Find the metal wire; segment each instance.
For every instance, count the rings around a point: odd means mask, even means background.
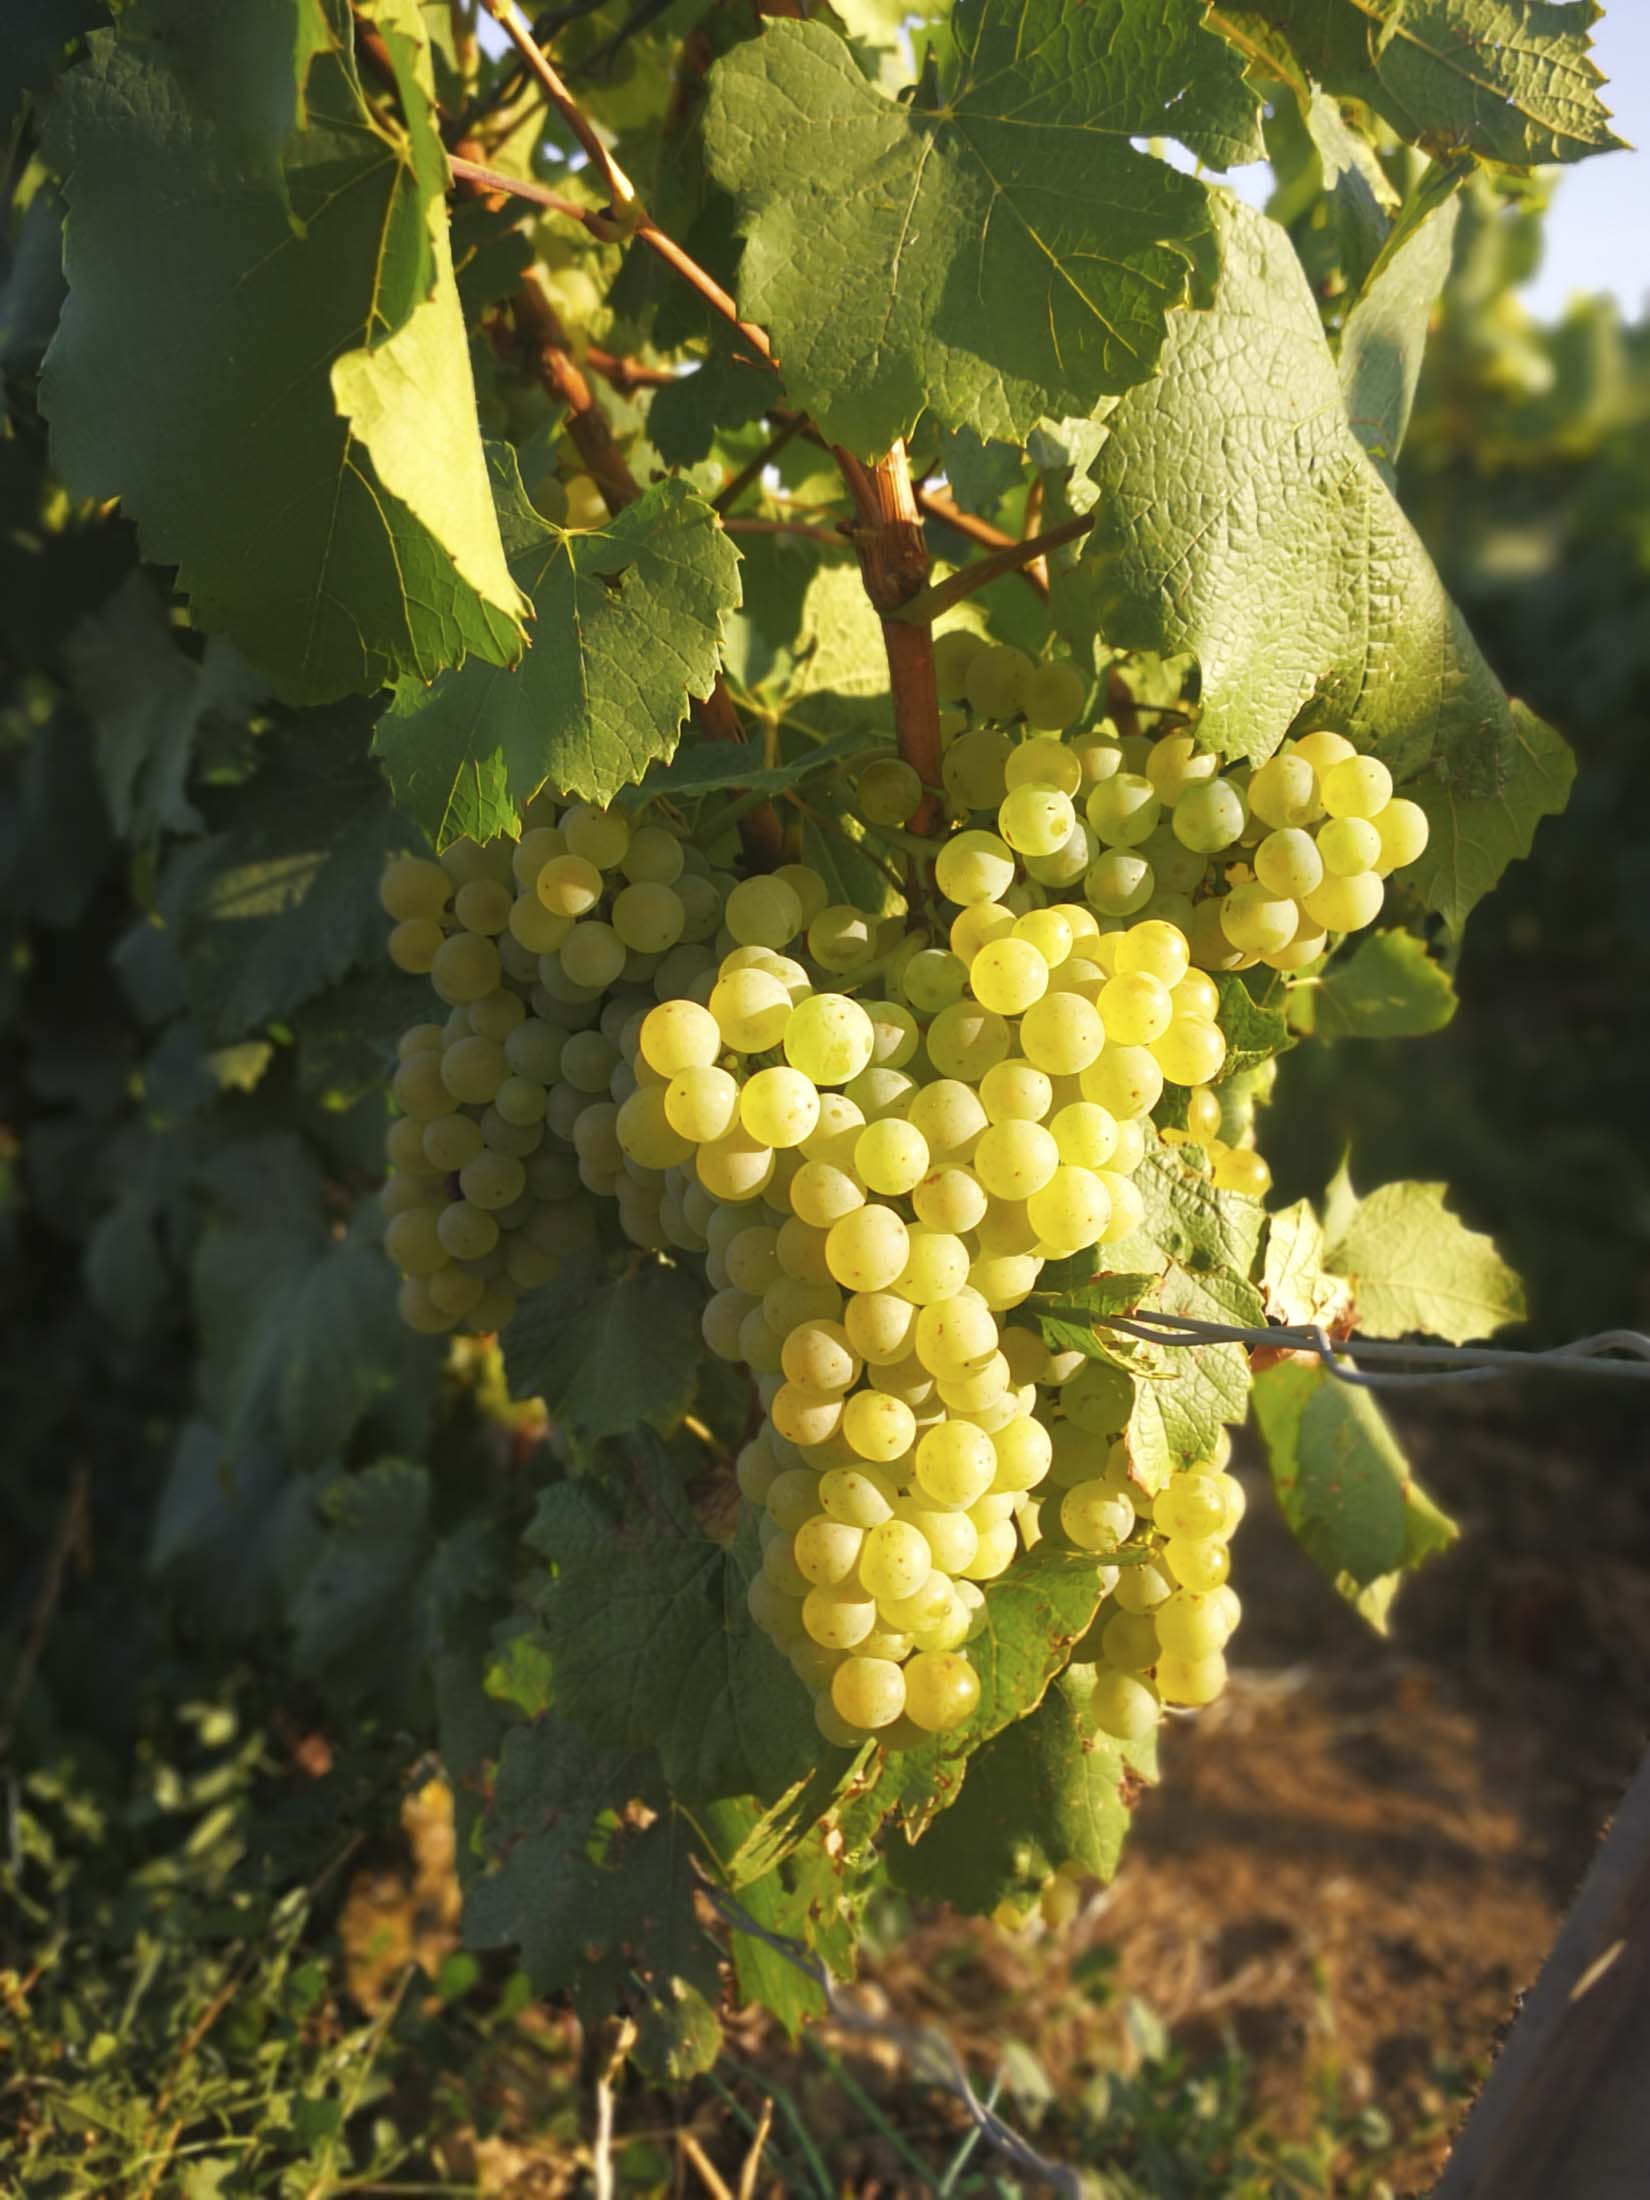
[[[1039,2182],[1040,2187],[1075,2200],[1083,2200],[1085,2187],[1077,2171],[1044,2157],[976,2091],[954,2043],[937,2027],[914,2027],[871,2016],[841,1992],[824,1964],[798,1941],[769,1931],[725,1891],[708,1887],[703,1890],[730,1929],[759,1940],[817,1986],[834,2021],[845,2031],[892,2045],[921,2076],[960,2100],[981,2138],[1011,2164]]]
[[[1251,1328],[1147,1309],[1127,1316],[1094,1317],[1093,1326],[1161,1346],[1197,1347],[1220,1343],[1314,1353],[1329,1373],[1351,1386],[1373,1389],[1501,1380],[1512,1374],[1549,1372],[1650,1382],[1650,1335],[1623,1329],[1607,1331],[1554,1348],[1531,1350],[1331,1338],[1318,1323]]]

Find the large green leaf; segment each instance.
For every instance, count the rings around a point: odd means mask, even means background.
[[[1172,1261],[1192,1270],[1224,1269],[1243,1277],[1251,1272],[1266,1217],[1260,1202],[1245,1195],[1217,1190],[1206,1176],[1184,1158],[1185,1148],[1150,1150],[1133,1177],[1145,1208],[1142,1226],[1135,1234],[1106,1248],[1108,1266],[1116,1273],[1162,1271]]]
[[[508,573],[486,482],[465,335],[448,253],[444,157],[432,122],[428,56],[413,0],[376,0],[368,7],[394,65],[404,126],[367,102],[348,49],[348,18],[307,70],[308,128],[289,139],[279,180],[249,147],[243,118],[218,118],[194,93],[199,70],[210,80],[216,7],[175,8],[169,38],[149,37],[133,12],[64,80],[49,150],[69,175],[65,249],[71,289],[41,385],[59,466],[79,495],[122,498],[151,560],[175,566],[200,627],[229,635],[283,696],[308,702],[376,688],[403,672],[425,679],[472,653],[503,663],[520,652],[526,606]],[[295,40],[312,0],[286,0]]]
[[[1420,370],[1432,308],[1449,273],[1459,202],[1453,198],[1427,212],[1406,234],[1395,235],[1343,320],[1338,355],[1341,384],[1349,423],[1390,488],[1394,486],[1393,469],[1406,432]]]
[[[565,1279],[528,1295],[503,1335],[502,1346],[513,1392],[517,1397],[542,1396],[551,1416],[590,1444],[650,1420],[665,1430],[679,1418],[692,1399],[704,1348],[698,1323],[704,1292],[683,1269],[648,1258],[617,1277],[596,1264],[579,1264]]]
[[[431,1373],[432,1355],[397,1319],[395,1274],[380,1249],[381,1221],[372,1202],[364,1205],[350,1227],[334,1235],[322,1209],[320,1178],[296,1139],[274,1135],[233,1145],[212,1173],[213,1215],[194,1259],[194,1296],[206,1367],[208,1400],[231,1454],[275,1432],[296,1464],[311,1467],[333,1459],[376,1400],[404,1387],[414,1398]]]
[[[1439,1183],[1401,1182],[1386,1185],[1359,1201],[1338,1230],[1327,1257],[1331,1267],[1351,1280],[1355,1293],[1357,1326],[1368,1336],[1392,1338],[1419,1332],[1463,1344],[1526,1318],[1523,1286],[1487,1236],[1470,1230],[1444,1206],[1447,1188]]]
[[[746,1794],[777,1796],[818,1757],[819,1743],[806,1695],[785,1662],[748,1615],[745,1592],[760,1560],[751,1535],[726,1549],[703,1532],[653,1444],[637,1441],[640,1472],[623,1486],[590,1475],[546,1490],[528,1540],[556,1569],[540,1596],[541,1623],[553,1666],[557,1705],[602,1744],[655,1747],[673,1792],[684,1799]]]
[[[1210,1343],[1193,1346],[1140,1344],[1130,1360],[1136,1375],[1134,1405],[1125,1431],[1132,1473],[1148,1490],[1159,1490],[1173,1472],[1210,1460],[1223,1428],[1243,1421],[1247,1408],[1251,1381],[1248,1350],[1238,1343]],[[1219,1273],[1203,1275],[1172,1265],[1163,1279],[1154,1304],[1158,1312],[1253,1329],[1265,1325],[1264,1305],[1255,1287],[1239,1276]]]
[[[1155,1770],[1155,1745],[1126,1746],[1097,1731],[1088,1713],[1096,1669],[1073,1665],[1054,1682],[1037,1709],[986,1743],[970,1760],[959,1800],[940,1814],[915,1845],[895,1840],[887,1852],[891,1874],[907,1891],[978,1914],[989,1913],[1003,1898],[1035,1892],[1050,1871],[1064,1863],[1107,1882],[1117,1870],[1134,1796]]]
[[[1254,1406],[1281,1509],[1304,1549],[1367,1620],[1382,1629],[1402,1575],[1454,1542],[1459,1530],[1416,1483],[1401,1446],[1372,1395],[1312,1363],[1296,1360],[1277,1363],[1255,1378]]]
[[[1575,755],[1565,740],[1532,710],[1513,702],[1511,766],[1504,784],[1492,791],[1476,791],[1429,776],[1410,790],[1428,814],[1432,834],[1427,849],[1407,876],[1424,899],[1458,934],[1472,908],[1495,886],[1510,861],[1529,855],[1540,819],[1563,813],[1576,775]]]
[[[1286,233],[1258,212],[1215,194],[1223,266],[1214,307],[1172,321],[1159,378],[1120,400],[1092,474],[1101,491],[1082,569],[1092,577],[1097,623],[1114,643],[1196,653],[1202,670],[1201,740],[1229,756],[1266,758],[1298,721],[1340,729],[1407,777],[1431,763],[1461,794],[1486,795],[1516,783],[1522,767],[1509,705],[1409,524],[1352,430],[1315,300]]]
[[[727,618],[739,603],[738,555],[711,509],[678,480],[662,481],[602,527],[571,534],[538,519],[521,494],[512,453],[496,456],[513,573],[535,607],[534,647],[511,671],[473,662],[424,689],[408,681],[376,731],[375,746],[402,809],[421,824],[438,848],[465,834],[480,840],[517,830],[520,806],[544,783],[603,804],[656,761],[672,757],[691,698],[706,696],[715,682]]]
[[[1286,33],[1309,72],[1337,95],[1366,101],[1403,137],[1437,155],[1466,150],[1493,162],[1524,166],[1575,160],[1620,146],[1598,94],[1604,78],[1590,56],[1590,30],[1599,10],[1588,0],[1554,5],[1554,0],[1252,0],[1243,11]]]
[[[1290,997],[1290,1018],[1297,1029],[1325,1038],[1386,1038],[1427,1035],[1448,1026],[1459,1002],[1449,972],[1428,954],[1425,942],[1408,931],[1385,930],[1364,934],[1349,952],[1334,957],[1314,987],[1297,989]]]
[[[705,145],[713,176],[736,198],[745,245],[738,286],[742,309],[770,330],[792,394],[831,438],[871,455],[910,430],[926,407],[944,423],[1020,443],[1040,416],[1088,415],[1099,399],[1152,373],[1170,311],[1187,300],[1208,233],[1203,186],[1135,149],[1130,139],[1170,133],[1217,167],[1256,156],[1255,106],[1236,55],[1203,27],[1203,0],[1017,0],[1013,6],[961,0],[952,17],[957,69],[944,89],[928,74],[910,100],[891,100],[864,78],[845,43],[822,25],[778,23],[722,59],[712,76]]]
[[[232,647],[214,637],[197,663],[178,648],[158,597],[141,572],[133,571],[104,607],[74,630],[65,653],[75,693],[95,728],[100,779],[116,827],[128,840],[147,843],[162,829],[183,833],[199,830],[201,819],[185,793],[197,737],[212,718],[242,719],[264,690]]]

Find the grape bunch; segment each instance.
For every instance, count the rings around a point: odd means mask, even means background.
[[[1223,1139],[1221,997],[1213,973],[1323,950],[1331,917],[1367,922],[1416,833],[1382,768],[1331,734],[1309,735],[1256,773],[1224,773],[1181,732],[1132,747],[1105,729],[1062,738],[1084,697],[1075,672],[956,636],[941,638],[941,679],[980,715],[1025,725],[962,724],[943,757],[952,820],[911,917],[877,917],[840,902],[806,864],[743,878],[649,814],[534,797],[520,839],[396,859],[382,883],[396,966],[427,975],[448,1016],[407,1032],[394,1079],[385,1247],[402,1272],[401,1311],[416,1329],[490,1331],[596,1235],[588,1195],[611,1199],[631,1243],[704,1266],[706,1347],[751,1374],[763,1419],[736,1462],[763,1548],[749,1608],[815,1696],[817,1725],[831,1743],[911,1746],[968,1718],[981,1692],[968,1648],[984,1623],[987,1587],[1045,1535],[1094,1557],[1106,1602],[1079,1654],[1096,1667],[1095,1723],[1117,1739],[1142,1739],[1165,1706],[1212,1702],[1239,1607],[1225,1575],[1242,1493],[1216,1457],[1149,1487],[1123,1437],[1133,1389],[1109,1362],[1046,1349],[1037,1330],[1014,1319],[1049,1260],[1109,1251],[1144,1221],[1134,1171],[1160,1138],[1151,1116],[1169,1086],[1217,1187],[1260,1198],[1271,1178],[1253,1146]],[[880,756],[859,777],[861,815],[910,816],[925,793],[904,761]]]

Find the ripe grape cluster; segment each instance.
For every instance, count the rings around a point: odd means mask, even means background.
[[[649,814],[535,797],[518,839],[395,860],[382,883],[394,963],[427,976],[449,1014],[406,1033],[394,1079],[385,1247],[402,1272],[401,1311],[414,1328],[494,1330],[594,1232],[589,1194],[611,1198],[633,1244],[704,1264],[706,1347],[751,1373],[764,1418],[736,1464],[763,1546],[749,1608],[811,1690],[828,1740],[910,1746],[969,1717],[981,1691],[968,1647],[984,1623],[987,1587],[1045,1535],[1095,1557],[1106,1602],[1080,1654],[1096,1666],[1095,1723],[1121,1740],[1147,1735],[1165,1704],[1204,1705],[1218,1694],[1237,1603],[1225,1576],[1242,1494],[1217,1457],[1148,1487],[1123,1440],[1132,1387],[1108,1362],[1047,1350],[1037,1330],[1015,1319],[1048,1261],[1122,1243],[1144,1220],[1135,1181],[1166,1084],[1182,1088],[1186,1131],[1221,1188],[1261,1197],[1271,1181],[1258,1153],[1222,1138],[1220,994],[1212,972],[1323,952],[1327,933],[1373,917],[1386,874],[1425,840],[1381,767],[1332,734],[1311,734],[1255,773],[1224,772],[1183,733],[1135,744],[1101,730],[1062,739],[1084,696],[1075,672],[952,635],[940,641],[942,685],[971,706],[943,756],[954,827],[935,847],[924,919],[877,917],[831,899],[820,872],[799,863],[743,879]],[[862,816],[908,819],[924,792],[906,763],[881,756],[859,776]]]

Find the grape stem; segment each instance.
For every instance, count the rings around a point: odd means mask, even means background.
[[[903,608],[923,594],[932,565],[903,440],[896,441],[885,456],[868,467],[842,446],[834,453],[856,509],[848,534],[857,552],[867,595],[880,620],[888,664],[896,741],[900,757],[913,768],[925,789],[941,781],[941,744],[932,631],[927,624],[913,624],[901,616]],[[925,792],[908,824],[918,836],[931,837],[940,829],[941,806]]]
[[[905,621],[931,623],[951,607],[1004,575],[1033,566],[1050,551],[1079,539],[1094,527],[1093,514],[1070,519],[1039,535],[1009,543],[923,591],[903,606],[897,615]]]

